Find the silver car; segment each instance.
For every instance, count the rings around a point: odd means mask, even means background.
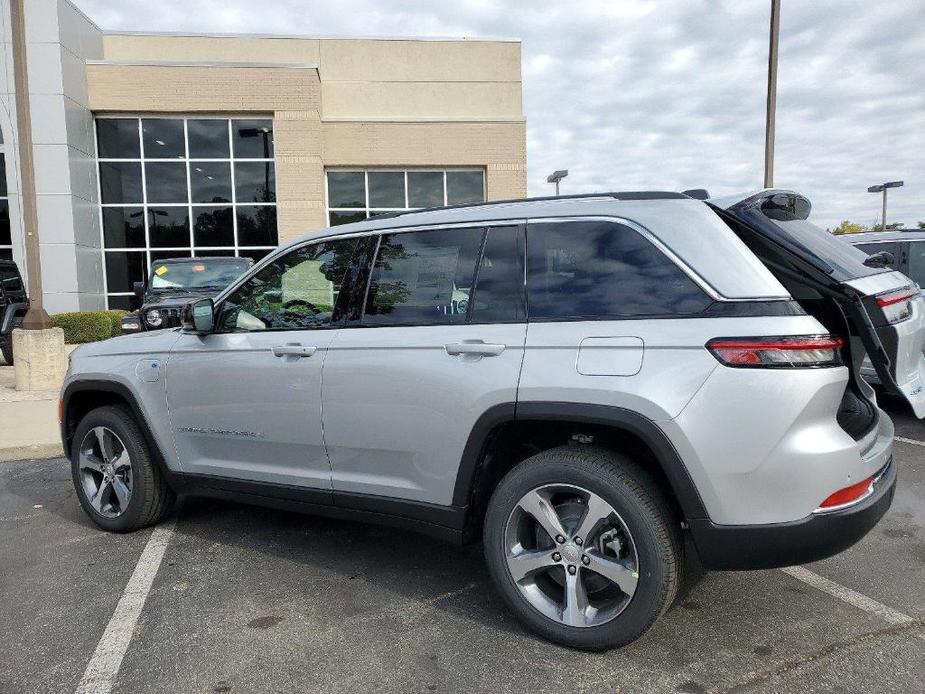
[[[688,550],[708,569],[753,569],[802,563],[833,555],[860,540],[888,510],[896,484],[892,423],[857,370],[868,351],[886,384],[925,416],[925,302],[903,273],[864,265],[865,255],[807,223],[809,200],[789,191],[767,190],[743,198],[700,201],[679,193],[618,193],[480,204],[379,217],[314,233],[273,252],[213,300],[204,298],[185,308],[182,328],[130,335],[75,350],[62,393],[62,433],[79,501],[96,524],[115,532],[133,531],[166,517],[177,494],[220,497],[332,516],[391,524],[458,542],[483,541],[487,568],[510,610],[542,637],[583,650],[618,647],[640,637],[672,604],[685,577]]]

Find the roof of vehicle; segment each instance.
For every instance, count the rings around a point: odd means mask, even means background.
[[[852,244],[878,242],[907,241],[910,240],[925,240],[925,230],[913,229],[902,229],[898,230],[893,230],[873,232],[865,232],[841,236],[847,241]]]
[[[306,234],[269,256],[268,260],[292,246],[307,242],[353,234],[428,226],[513,223],[526,219],[547,219],[569,217],[609,217],[627,220],[649,232],[671,254],[698,272],[718,298],[741,299],[786,299],[790,295],[757,258],[705,202],[678,192],[646,192],[600,193],[584,195],[488,202],[387,215]],[[728,267],[736,267],[738,272],[729,272]]]

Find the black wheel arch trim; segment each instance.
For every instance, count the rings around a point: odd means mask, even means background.
[[[708,518],[704,504],[683,461],[672,443],[654,421],[634,411],[614,406],[554,401],[535,401],[531,402],[504,403],[493,406],[480,416],[473,427],[463,453],[454,489],[453,506],[467,507],[492,432],[499,424],[549,420],[600,425],[622,430],[636,436],[649,447],[672,487],[686,519]]]

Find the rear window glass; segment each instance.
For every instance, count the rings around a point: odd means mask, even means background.
[[[908,260],[908,266],[907,275],[921,287],[925,287],[925,241],[914,241],[909,243]]]
[[[643,236],[627,226],[608,221],[571,221],[529,224],[527,233],[528,261],[527,282],[529,315],[531,319],[547,320],[588,318],[593,319],[696,314],[706,309],[713,302],[684,272]]]
[[[6,267],[0,266],[0,288],[6,292],[19,292],[23,290],[23,286],[19,275],[16,269],[8,266]]]

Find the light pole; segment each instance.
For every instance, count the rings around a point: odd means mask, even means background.
[[[557,170],[550,174],[546,179],[548,183],[555,183],[555,192],[556,196],[559,196],[559,184],[561,180],[568,176],[568,170]]]
[[[765,188],[773,188],[774,150],[777,79],[779,27],[780,21],[780,0],[772,0],[771,5],[769,54],[768,65],[767,99],[766,110],[766,129],[764,183]]]
[[[867,191],[871,193],[878,193],[882,192],[882,226],[881,231],[886,231],[887,192],[889,188],[896,188],[904,186],[904,181],[892,181],[868,187]]]

